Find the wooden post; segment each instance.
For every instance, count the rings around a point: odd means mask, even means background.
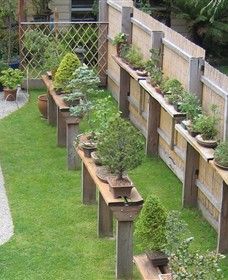
[[[87,205],[96,203],[96,186],[91,176],[83,162],[82,163],[82,202]]]
[[[197,205],[197,197],[198,191],[196,185],[195,187],[195,182],[199,168],[199,154],[188,142],[187,145],[186,158],[185,165],[184,178],[183,193],[182,202],[184,207],[196,207]]]
[[[149,95],[148,117],[147,124],[147,130],[146,149],[146,154],[149,155],[158,155],[158,151],[159,139],[158,129],[160,124],[160,118],[161,106],[159,102]]]
[[[57,122],[57,107],[54,100],[53,101],[53,96],[52,98],[51,94],[48,94],[48,105],[47,107],[48,123],[52,125],[56,126]]]
[[[121,32],[127,34],[127,39],[129,44],[131,44],[132,40],[132,28],[131,19],[133,12],[133,8],[131,7],[123,6],[122,9],[122,15],[121,28]]]
[[[218,238],[218,240],[217,251],[221,253],[228,253],[228,184],[227,186],[225,182],[223,182],[222,191],[222,204],[221,211],[219,219]]]
[[[98,215],[98,236],[101,237],[112,237],[113,235],[113,216],[112,212],[105,202],[100,192],[99,191],[99,196]]]
[[[204,62],[203,58],[199,58],[191,57],[189,61],[189,67],[188,86],[188,90],[194,94],[197,95],[200,100],[202,99],[202,81],[201,83],[202,70],[204,63]]]
[[[60,111],[60,110],[61,109],[57,108],[57,145],[60,147],[66,147],[66,124],[65,113]]]
[[[164,33],[161,31],[152,31],[151,34],[151,48],[159,51],[160,55],[160,65],[162,68],[163,62],[163,57],[162,38],[164,37]]]
[[[102,86],[106,86],[107,84],[107,75],[106,71],[107,69],[108,49],[108,23],[107,25],[108,19],[108,7],[107,0],[100,0],[99,3],[99,23],[98,21],[99,26],[99,30],[98,51],[98,67],[99,75],[101,82]]]
[[[68,170],[72,170],[79,169],[80,167],[80,159],[78,155],[78,153],[76,153],[74,146],[74,141],[77,136],[79,133],[79,122],[77,118],[71,117],[73,118],[68,118],[66,121],[67,129],[66,127],[67,145],[67,156]]]
[[[118,103],[119,107],[119,111],[123,112],[122,113],[122,117],[127,118],[129,117],[129,104],[128,97],[130,94],[130,75],[122,68],[120,68],[120,90]]]
[[[133,222],[131,221],[118,221],[117,224],[117,233],[116,252],[117,256],[116,265],[116,278],[119,279],[132,279],[133,267]]]

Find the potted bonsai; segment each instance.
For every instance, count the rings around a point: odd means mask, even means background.
[[[107,128],[104,132],[100,134],[98,144],[98,152],[102,159],[103,164],[107,166],[113,174],[113,176],[108,177],[109,188],[115,198],[122,197],[130,197],[131,191],[133,184],[130,180],[126,175],[125,172],[131,170],[136,167],[141,163],[143,156],[143,142],[139,133],[129,122],[118,116],[110,121]]]
[[[117,56],[120,56],[121,54],[121,50],[124,44],[125,46],[127,43],[127,35],[125,33],[121,32],[117,34],[116,35],[112,43],[115,47],[116,45]]]
[[[184,91],[184,92],[181,104],[180,105],[180,111],[186,114],[186,120],[182,121],[182,126],[186,129],[187,129],[191,136],[195,137],[198,133],[198,131],[194,131],[195,125],[194,125],[196,120],[198,117],[202,112],[202,108],[201,108],[199,100],[197,96],[186,91]]]
[[[215,148],[217,145],[217,141],[216,137],[218,133],[217,124],[218,126],[219,119],[217,116],[217,107],[213,104],[211,108],[212,114],[213,115],[208,115],[202,114],[197,118],[194,124],[194,130],[199,132],[199,133],[196,137],[197,142],[201,145],[205,147],[211,148]]]
[[[56,72],[54,80],[54,86],[58,93],[63,93],[63,92],[68,84],[72,79],[73,74],[76,69],[81,65],[79,58],[73,53],[68,52],[63,58]]]
[[[84,98],[84,94],[83,93],[79,91],[76,91],[65,95],[64,97],[63,95],[63,99],[67,106],[68,105],[70,107],[72,106],[76,106],[80,104],[80,100]]]
[[[135,235],[140,245],[141,249],[146,251],[147,256],[154,266],[164,266],[168,264],[168,258],[164,251],[166,243],[166,224],[167,214],[166,210],[162,205],[160,201],[157,197],[153,195],[149,195],[146,200],[142,210],[136,223]]]
[[[226,142],[221,142],[216,148],[214,154],[214,163],[219,167],[225,170],[228,170],[228,141],[224,141]]]
[[[3,92],[4,90],[4,97],[6,101],[14,101],[16,100],[17,86],[21,84],[23,78],[23,74],[21,70],[17,69],[8,68],[8,69],[2,71],[1,74],[0,80],[2,84],[4,87]]]

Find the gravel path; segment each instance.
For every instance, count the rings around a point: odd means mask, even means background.
[[[14,228],[11,214],[8,202],[6,191],[4,185],[4,180],[1,168],[0,166],[0,245],[4,244],[5,243],[13,236],[14,232]],[[15,101],[9,102],[11,101],[6,101],[3,99],[3,95],[4,94],[0,93],[0,119],[2,119],[11,113],[22,107],[28,100],[28,94],[22,91],[20,89],[17,95],[17,100]]]

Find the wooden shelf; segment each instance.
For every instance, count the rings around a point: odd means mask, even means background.
[[[212,160],[208,163],[210,163],[216,171],[221,177],[224,182],[228,185],[228,171],[226,170],[224,170],[216,166],[216,163],[215,165],[214,160]]]
[[[123,62],[123,60],[119,57],[112,55],[112,57],[117,64],[128,73],[131,77],[137,81],[141,80],[145,80],[147,78],[145,77],[144,77],[137,75],[136,71],[131,68],[130,66]]]
[[[84,156],[84,152],[77,148],[77,152],[80,157],[85,165],[92,178],[103,197],[108,207],[109,206],[126,206],[126,204],[130,206],[135,206],[142,205],[143,203],[143,199],[140,195],[135,187],[134,186],[131,192],[131,198],[126,200],[128,200],[128,203],[127,203],[126,202],[123,198],[115,199],[112,194],[109,190],[109,184],[105,183],[98,178],[96,174],[96,166],[91,158],[87,158]]]
[[[67,106],[62,98],[63,95],[57,95],[54,89],[53,82],[53,81],[49,79],[47,75],[43,75],[41,76],[44,83],[47,88],[50,95],[51,95],[57,106],[61,112],[68,112],[69,110],[69,106]]]
[[[177,112],[173,106],[169,104],[165,101],[163,96],[161,94],[157,93],[154,87],[145,80],[140,80],[139,83],[153,98],[159,102],[162,108],[174,118],[183,118],[187,115],[186,114],[179,112]]]
[[[204,160],[208,161],[213,159],[214,157],[214,149],[210,148],[207,148],[202,146],[197,143],[196,139],[189,134],[188,131],[183,128],[180,124],[176,124],[175,127],[176,129],[185,139],[200,155]]]

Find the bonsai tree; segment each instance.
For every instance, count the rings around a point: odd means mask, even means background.
[[[138,219],[136,223],[135,235],[139,242],[141,249],[144,250],[158,252],[156,251],[161,251],[165,248],[166,242],[166,225],[167,213],[165,209],[158,198],[153,195],[149,195],[146,200],[142,210],[141,211]]]
[[[158,49],[151,49],[150,51],[151,55],[150,59],[146,62],[146,68],[145,68],[148,73],[151,80],[151,84],[154,86],[160,86],[162,82],[163,78],[163,75],[160,64],[160,54]]]
[[[184,91],[181,105],[180,106],[181,111],[186,114],[187,119],[191,121],[192,123],[202,112],[202,108],[201,108],[199,100],[197,96],[189,92],[185,91]]]
[[[79,58],[73,53],[67,53],[64,57],[60,63],[60,64],[55,75],[54,84],[55,88],[65,90],[68,84],[72,79],[73,74],[76,69],[81,65]]]
[[[165,94],[169,95],[170,94],[174,94],[179,95],[183,94],[184,89],[183,88],[182,84],[176,79],[168,79],[164,80],[164,81],[162,85],[162,89],[164,93]]]
[[[127,44],[127,35],[125,33],[121,32],[119,33],[115,36],[113,41],[112,43],[115,47],[116,45],[117,55],[120,56],[121,52],[122,46]]]
[[[214,140],[218,133],[217,124],[218,126],[219,119],[217,116],[217,106],[213,105],[212,105],[211,109],[212,113],[212,115],[208,115],[202,114],[197,118],[194,124],[194,131],[198,131],[203,139],[204,140]]]
[[[225,168],[228,168],[228,141],[224,141],[226,142],[222,142],[216,147],[214,155],[215,162]]]
[[[146,63],[143,59],[143,55],[141,54],[139,49],[133,45],[131,45],[121,49],[124,50],[121,53],[121,55],[133,68],[142,70],[145,69],[146,65]]]
[[[127,121],[118,116],[110,121],[107,128],[101,134],[99,138],[98,145],[98,152],[102,159],[103,164],[108,166],[111,171],[117,175],[117,180],[123,180],[123,175],[125,171],[131,170],[138,166],[142,162],[143,154],[143,144],[141,136],[137,130]]]

